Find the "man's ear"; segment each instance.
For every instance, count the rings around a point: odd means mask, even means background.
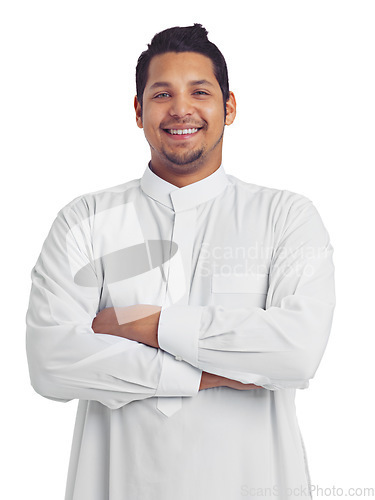
[[[230,94],[229,98],[226,103],[226,112],[225,125],[231,125],[233,122],[235,118],[236,114],[236,101],[233,92],[230,92]]]
[[[142,115],[142,111],[141,106],[138,100],[137,96],[135,96],[134,101],[134,105],[136,116],[136,121],[137,125],[139,128],[143,128]]]

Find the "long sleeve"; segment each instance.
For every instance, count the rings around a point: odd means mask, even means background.
[[[319,366],[330,332],[335,303],[333,251],[328,234],[317,211],[311,201],[299,195],[295,201],[285,208],[281,227],[277,227],[269,265],[268,286],[266,307],[248,307],[230,308],[219,305],[197,306],[173,305],[162,310],[159,325],[159,343],[161,348],[203,370],[246,383],[254,383],[271,390],[283,388],[305,388]]]
[[[140,343],[114,336],[94,333],[91,324],[99,309],[102,282],[93,262],[90,238],[85,232],[76,213],[68,206],[59,212],[44,243],[41,253],[32,272],[32,283],[29,306],[26,318],[27,328],[26,343],[31,383],[34,389],[44,397],[64,401],[75,399],[96,400],[111,408],[118,408],[130,402],[156,396],[191,396],[197,393],[202,372],[188,363],[181,363],[168,353]],[[72,268],[80,268],[85,270],[84,280],[92,286],[81,286],[75,282]]]

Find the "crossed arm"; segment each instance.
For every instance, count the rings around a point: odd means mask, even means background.
[[[97,333],[113,335],[129,339],[155,348],[159,348],[158,337],[158,329],[161,307],[155,305],[139,304],[133,306],[117,308],[112,307],[104,309],[97,314],[93,321],[92,326],[93,331]],[[203,371],[199,388],[201,390],[215,387],[224,386],[239,390],[249,390],[261,387],[254,384],[245,384],[238,381],[207,372]]]
[[[290,207],[278,232],[269,273],[266,309],[254,306],[233,308],[216,305],[173,305],[163,310],[159,306],[138,304],[125,308],[109,308],[98,312],[100,283],[88,251],[91,244],[77,206],[65,208],[56,219],[45,242],[40,256],[32,272],[32,286],[28,311],[26,344],[32,385],[39,394],[54,400],[68,401],[72,399],[95,400],[113,409],[119,408],[131,402],[151,397],[194,396],[197,390],[220,386],[242,389],[254,388],[253,384],[271,390],[306,387],[318,367],[328,339],[335,304],[333,252],[328,235],[315,208],[303,198],[297,198],[294,208]],[[78,269],[85,269],[84,281],[74,281]],[[80,209],[86,215],[87,208],[85,203]]]

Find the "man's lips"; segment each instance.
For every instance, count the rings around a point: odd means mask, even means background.
[[[169,134],[173,136],[179,136],[183,135],[184,136],[189,135],[193,135],[198,132],[201,128],[202,127],[185,127],[183,128],[163,128],[164,131]]]
[[[172,141],[188,141],[193,138],[196,137],[199,132],[202,128],[203,127],[195,127],[189,126],[191,127],[177,128],[164,128],[163,126],[163,130]]]

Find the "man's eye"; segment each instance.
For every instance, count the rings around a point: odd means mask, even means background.
[[[194,94],[201,95],[209,95],[207,92],[203,91],[195,91]]]
[[[164,93],[157,94],[155,97],[155,98],[159,98],[168,97],[170,96],[170,94],[166,92],[162,92]]]

